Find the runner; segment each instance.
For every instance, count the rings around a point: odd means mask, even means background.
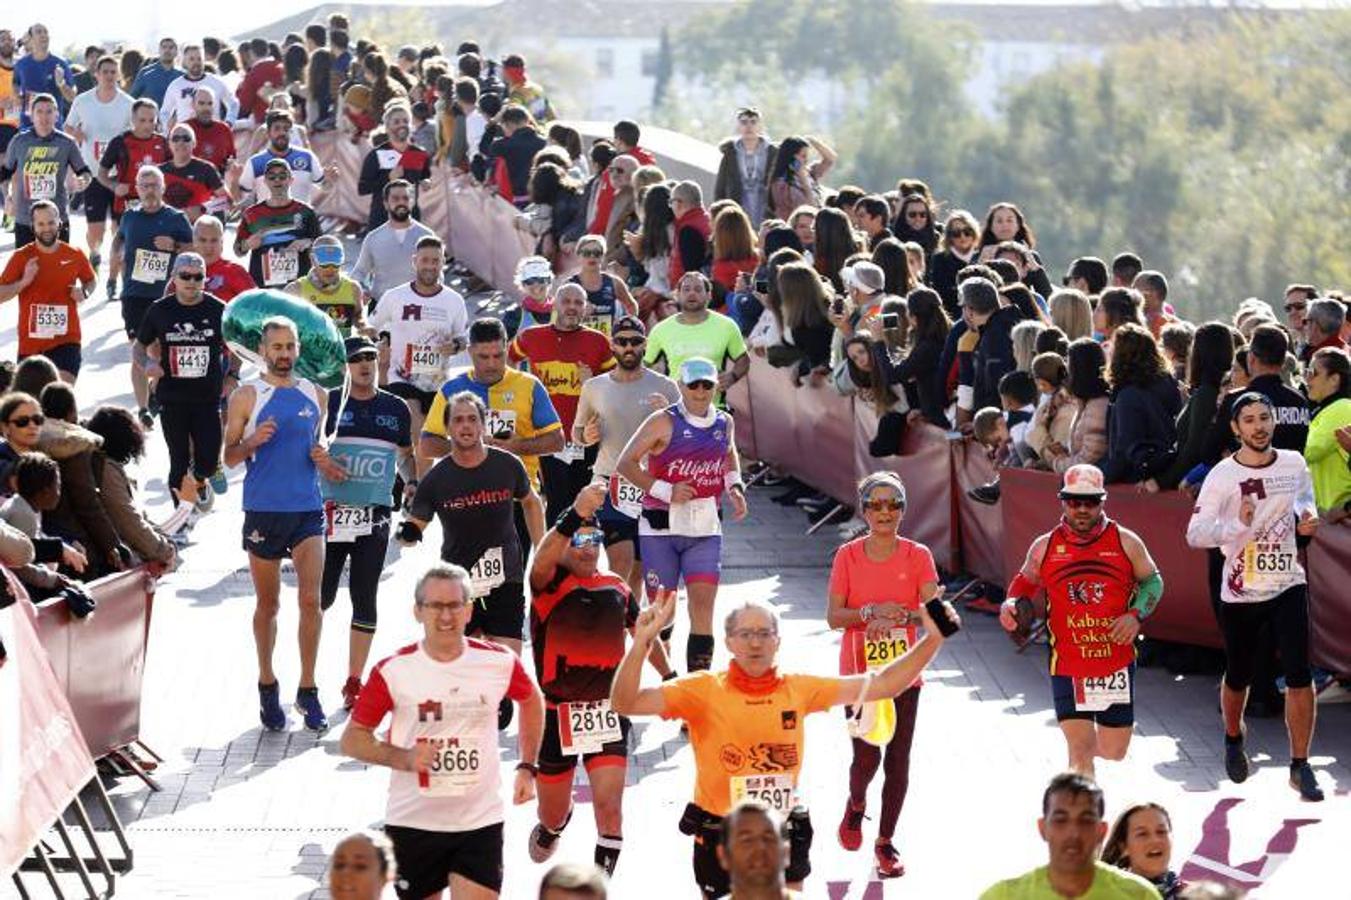
[[[625,631],[631,631],[640,610],[624,579],[598,566],[603,535],[594,517],[608,494],[603,484],[583,489],[541,542],[530,569],[531,610],[530,627],[535,669],[546,700],[544,733],[539,762],[539,821],[529,836],[528,849],[532,862],[543,863],[556,852],[558,839],[571,818],[574,774],[579,758],[586,768],[598,836],[593,861],[612,877],[622,846],[622,807],[630,727],[629,720],[611,711],[608,696],[614,673],[625,652]],[[674,676],[658,644],[654,663],[666,678]]]
[[[368,328],[363,304],[364,292],[359,284],[342,273],[341,267],[344,261],[342,242],[335,236],[326,234],[316,238],[311,250],[312,268],[308,274],[289,283],[285,288],[286,292],[302,297],[323,311],[337,323],[340,333],[344,336],[367,333]]]
[[[774,810],[758,800],[748,799],[738,803],[723,819],[717,851],[718,860],[727,873],[730,889],[727,900],[793,900],[801,895],[786,888],[785,867],[789,859],[791,834],[784,828]]]
[[[617,318],[622,315],[637,315],[638,307],[623,280],[602,270],[602,263],[607,251],[605,237],[598,235],[586,235],[577,240],[575,251],[581,265],[580,271],[569,279],[570,283],[578,284],[585,290],[588,306],[583,325],[600,331],[608,337]]]
[[[503,817],[498,738],[489,709],[499,700],[520,705],[521,717],[513,801],[518,806],[533,799],[544,709],[541,693],[515,654],[495,644],[466,637],[471,610],[468,572],[457,566],[439,563],[420,576],[414,591],[414,616],[423,628],[423,639],[377,664],[361,693],[341,740],[342,753],[363,762],[392,768],[384,828],[394,845],[398,873],[397,896],[403,900],[440,896],[447,886],[453,899],[498,897],[503,878]],[[388,714],[392,719],[387,741],[378,740],[374,733]]]
[[[730,611],[725,620],[725,640],[732,659],[726,672],[694,672],[654,688],[639,688],[642,664],[663,627],[675,611],[674,593],[659,594],[637,619],[631,644],[613,679],[609,703],[616,714],[647,715],[686,721],[695,761],[695,793],[680,820],[681,831],[694,837],[693,862],[696,883],[706,898],[723,896],[730,888],[726,871],[719,864],[716,852],[723,817],[741,800],[753,797],[788,818],[790,853],[786,879],[795,887],[810,873],[811,823],[798,795],[806,716],[842,704],[868,702],[896,697],[916,680],[946,639],[930,615],[942,615],[949,636],[961,623],[949,604],[934,599],[918,611],[926,634],[895,661],[867,675],[834,678],[779,672],[776,664],[780,642],[777,612],[759,601],[749,601]]]
[[[56,364],[64,381],[74,385],[81,367],[82,357],[79,306],[92,292],[96,284],[96,275],[82,251],[59,239],[60,213],[55,203],[47,199],[32,203],[29,216],[36,239],[34,243],[19,248],[11,254],[0,276],[0,304],[18,295],[18,360],[41,353]]]
[[[363,239],[357,260],[351,271],[351,277],[360,282],[374,302],[390,290],[415,278],[414,258],[416,245],[422,238],[435,236],[434,231],[412,217],[412,188],[406,180],[390,180],[381,191],[389,218],[384,224],[368,232]]]
[[[96,165],[111,142],[131,127],[133,99],[118,87],[118,62],[113,56],[104,55],[99,58],[95,67],[96,87],[77,95],[66,119],[65,127],[79,144],[82,157]],[[106,221],[114,202],[114,195],[95,178],[84,190],[84,209],[86,221],[86,238],[91,264],[97,271],[101,262],[101,250]]]
[[[264,179],[270,191],[268,198],[246,208],[238,226],[234,246],[235,255],[240,256],[249,253],[249,273],[259,286],[280,288],[308,273],[311,264],[309,246],[321,233],[320,223],[312,207],[291,196],[292,172],[284,159],[277,158],[266,163]]]
[[[917,608],[943,593],[929,548],[898,535],[906,507],[906,491],[898,475],[878,471],[864,478],[858,486],[858,506],[869,533],[841,546],[834,556],[829,583],[826,622],[834,629],[845,629],[839,659],[840,675],[865,674],[887,664],[916,641]],[[841,847],[852,852],[860,848],[867,790],[885,754],[882,806],[874,852],[879,878],[904,876],[906,870],[892,841],[908,788],[911,751],[922,683],[919,679],[893,700],[894,733],[887,737],[885,750],[867,739],[864,710],[850,710],[853,757],[849,772],[849,798],[837,833]]]
[[[241,385],[230,397],[223,459],[229,468],[245,463],[243,545],[247,553],[257,601],[252,623],[259,664],[260,718],[265,729],[278,732],[286,727],[286,715],[280,704],[280,689],[272,666],[280,598],[280,562],[287,554],[292,558],[298,580],[300,679],[295,703],[308,729],[324,732],[328,726],[315,683],[315,667],[322,622],[320,595],[326,525],[318,474],[342,482],[347,474],[328,454],[320,438],[326,415],[326,397],[316,385],[292,373],[300,349],[296,328],[287,318],[275,317],[264,322],[259,349],[266,370],[260,378]]]
[[[1289,783],[1305,801],[1323,801],[1324,793],[1308,760],[1315,722],[1315,702],[1309,658],[1309,612],[1306,574],[1298,558],[1298,540],[1311,537],[1319,524],[1309,470],[1301,453],[1271,447],[1276,420],[1271,400],[1261,393],[1247,392],[1232,402],[1232,427],[1242,446],[1211,469],[1203,484],[1187,530],[1187,543],[1194,547],[1219,547],[1225,556],[1219,620],[1226,653],[1226,669],[1220,692],[1225,732],[1225,768],[1232,782],[1245,782],[1251,766],[1245,748],[1244,706],[1253,675],[1256,636],[1265,625],[1273,630],[1286,682],[1285,717],[1291,755]]]
[[[70,172],[76,174],[81,190],[89,184],[89,170],[74,139],[57,129],[57,108],[55,99],[50,94],[39,94],[31,100],[32,126],[14,136],[9,142],[0,171],[0,190],[18,176],[8,194],[14,208],[14,245],[16,249],[33,242],[34,234],[30,217],[33,203],[39,200],[54,201],[60,214],[59,239],[65,242],[70,240],[66,183]]]
[[[238,118],[239,110],[238,100],[219,76],[206,70],[201,46],[189,44],[182,48],[182,64],[185,71],[168,84],[161,104],[160,125],[167,133],[176,124],[189,122],[196,114],[196,98],[199,91],[208,89],[213,95],[213,107],[217,98],[223,103],[226,120],[233,122]]]
[[[1020,603],[1030,603],[1040,588],[1045,590],[1051,688],[1058,723],[1067,742],[1069,769],[1093,778],[1095,757],[1124,760],[1133,733],[1136,665],[1134,644],[1142,623],[1155,610],[1164,590],[1162,578],[1141,538],[1104,515],[1105,490],[1102,470],[1084,463],[1067,470],[1059,494],[1062,510],[1061,524],[1032,542],[1021,570],[1013,579],[999,613],[1001,625],[1012,633],[1020,628]]]
[[[100,207],[106,200],[108,194],[112,194],[112,204],[109,210],[115,226],[119,225],[130,201],[136,200],[139,193],[137,182],[139,170],[145,166],[158,166],[170,158],[171,154],[168,143],[164,136],[156,132],[158,107],[151,99],[138,99],[132,103],[131,126],[128,130],[112,138],[98,160],[97,181],[106,193],[96,193],[94,215],[101,224]],[[108,284],[108,299],[116,299],[116,281],[122,270],[118,246],[115,241],[110,256]]]
[[[721,566],[721,500],[725,492],[731,500],[734,520],[740,521],[748,512],[730,415],[712,406],[717,371],[712,362],[701,357],[686,358],[679,368],[680,403],[650,415],[626,445],[617,464],[617,472],[644,493],[638,526],[641,558],[650,601],[662,593],[674,594],[683,580],[688,596],[690,627],[686,650],[687,671],[710,669],[714,650],[713,617]]]
[[[702,357],[714,362],[718,392],[724,391],[749,371],[749,358],[744,340],[736,323],[728,317],[708,309],[711,288],[708,279],[698,271],[684,274],[676,287],[679,312],[654,326],[649,337],[645,362],[655,367],[660,362],[668,374],[678,372],[684,360],[693,357]],[[732,365],[730,369],[723,370],[729,359]]]
[[[247,269],[233,261],[223,258],[224,240],[224,227],[220,219],[212,215],[202,215],[193,224],[193,250],[202,256],[206,264],[206,279],[205,290],[227,303],[240,293],[257,287]]]
[[[191,223],[208,211],[215,212],[223,211],[233,199],[217,170],[208,162],[193,155],[197,137],[189,125],[181,123],[174,126],[170,135],[171,159],[159,165],[166,178],[165,203],[186,213]]]
[[[135,340],[146,312],[155,301],[164,296],[168,288],[173,261],[177,252],[190,248],[193,238],[191,227],[183,213],[163,203],[164,175],[155,165],[144,165],[136,175],[135,186],[140,199],[139,207],[127,210],[121,217],[113,244],[113,256],[121,255],[120,266],[115,258],[109,269],[120,269],[124,275],[121,296],[122,317],[129,341]],[[150,409],[150,396],[146,372],[140,358],[132,351],[131,379],[140,421],[144,428],[153,428],[154,416]]]
[[[467,343],[468,317],[464,297],[443,283],[444,243],[433,235],[417,238],[412,257],[415,275],[412,280],[394,287],[381,296],[370,316],[369,327],[387,335],[389,361],[386,376],[388,390],[404,399],[411,413],[414,432],[420,434],[433,405],[437,389],[445,383],[447,370],[451,364],[465,364],[461,355]],[[419,460],[419,472],[425,472],[425,465]]]
[[[141,321],[132,351],[153,382],[153,390],[159,404],[164,439],[169,451],[170,463],[167,484],[177,501],[210,502],[204,495],[212,489],[207,483],[220,466],[222,430],[218,409],[222,388],[226,350],[222,330],[223,301],[203,291],[206,262],[195,252],[183,252],[173,261],[172,293],[152,304]],[[155,347],[155,359],[146,356],[151,347]]]
[[[586,308],[586,293],[578,284],[561,285],[553,298],[552,323],[527,328],[519,332],[509,347],[509,358],[539,378],[560,418],[565,436],[571,438],[578,401],[583,384],[594,375],[606,371],[615,364],[605,334],[581,324]],[[571,505],[577,494],[590,480],[595,453],[588,453],[583,445],[569,440],[562,451],[540,459],[546,503],[546,519],[553,522]]]
[[[526,521],[530,549],[538,545],[544,533],[543,506],[520,459],[507,450],[488,444],[485,432],[491,413],[479,394],[459,390],[444,403],[445,414],[437,418],[450,441],[451,451],[434,464],[419,483],[398,537],[407,546],[418,542],[434,515],[440,522],[442,531],[441,560],[466,568],[471,575],[471,598],[477,601],[467,632],[498,641],[520,653],[525,619],[524,579],[526,551],[514,524],[514,507],[519,503]]]
[[[396,470],[404,469],[411,484],[412,436],[407,406],[397,397],[376,387],[377,346],[365,336],[354,336],[345,340],[350,392],[344,405],[342,387],[329,392],[326,433],[337,433],[328,452],[347,472],[347,480],[336,482],[326,479],[321,483],[325,502],[326,548],[321,588],[321,608],[326,611],[334,604],[345,562],[351,561],[348,584],[352,605],[348,673],[342,692],[344,708],[350,710],[356,702],[377,624],[377,593],[390,536],[392,495]]]
[[[513,278],[515,284],[521,292],[519,332],[531,326],[547,324],[551,321],[552,303],[549,292],[553,279],[552,263],[543,256],[527,256],[518,260]]]
[[[178,120],[185,121],[193,131],[196,138],[196,155],[215,166],[219,174],[225,176],[235,158],[236,149],[231,127],[217,118],[218,95],[209,88],[201,87],[196,92],[193,102],[194,117]],[[227,91],[226,97],[233,100],[234,94]]]
[[[16,46],[12,31],[7,28],[0,28],[0,159],[2,159],[10,141],[19,130],[20,114],[22,110],[20,86],[16,84],[14,67]],[[4,227],[9,228],[11,223],[6,213],[2,218]]]
[[[431,153],[411,141],[411,114],[406,102],[393,102],[384,107],[383,124],[387,140],[369,151],[364,160],[358,176],[357,193],[361,196],[370,196],[367,229],[373,229],[386,222],[387,212],[384,200],[384,186],[393,181],[401,180],[410,184],[412,195],[412,216],[419,219],[422,215],[417,199],[419,185],[431,177]]]
[[[238,179],[238,185],[243,192],[256,191],[256,199],[260,204],[276,194],[267,177],[269,166],[279,161],[286,163],[288,171],[295,175],[290,194],[299,202],[313,206],[317,200],[326,176],[337,176],[336,164],[324,168],[315,154],[307,148],[291,145],[291,132],[295,122],[288,111],[272,110],[266,116],[267,146],[243,163]]]
[[[593,470],[595,480],[605,480],[610,488],[604,505],[598,513],[598,521],[604,534],[607,561],[610,569],[626,580],[635,597],[643,597],[642,568],[634,562],[638,539],[638,521],[643,493],[616,473],[616,467],[622,450],[649,415],[679,402],[681,394],[674,381],[645,367],[642,362],[646,331],[640,318],[625,315],[616,320],[611,341],[616,366],[607,373],[590,379],[583,384],[572,429],[573,442],[585,447],[597,446]]]

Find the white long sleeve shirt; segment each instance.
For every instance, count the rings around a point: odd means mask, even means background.
[[[1231,456],[1211,469],[1203,484],[1186,533],[1188,545],[1198,548],[1220,547],[1225,559],[1220,599],[1229,603],[1253,603],[1267,601],[1291,587],[1307,582],[1296,552],[1296,524],[1305,512],[1317,514],[1311,476],[1302,455],[1293,451],[1277,450],[1273,462],[1260,468],[1244,465]],[[1252,498],[1255,508],[1251,525],[1243,525],[1239,516],[1244,496]]]
[[[186,123],[195,116],[194,102],[197,91],[202,87],[210,88],[215,95],[218,104],[217,117],[229,124],[235,121],[239,114],[239,102],[234,93],[219,76],[206,71],[198,80],[191,79],[184,73],[171,82],[165,92],[160,112],[160,122],[167,134],[171,120],[177,123]],[[220,112],[222,104],[224,109],[223,119]]]

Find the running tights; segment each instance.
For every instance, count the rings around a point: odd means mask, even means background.
[[[867,790],[880,764],[884,770],[881,813],[879,823],[879,837],[890,839],[894,834],[908,789],[910,756],[921,686],[915,685],[893,699],[897,717],[895,734],[884,750],[856,738],[852,740],[853,758],[849,772],[850,800],[856,807],[862,805],[866,798]]]

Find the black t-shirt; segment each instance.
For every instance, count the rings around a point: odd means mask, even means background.
[[[211,294],[204,294],[201,301],[190,306],[184,305],[173,295],[156,300],[145,313],[136,340],[147,346],[157,341],[161,344],[159,358],[164,374],[158,381],[155,393],[161,403],[218,402],[222,391],[223,373],[222,355],[224,347],[221,325],[225,304]]]
[[[176,166],[171,160],[159,166],[165,177],[164,203],[181,210],[196,206],[204,206],[223,185],[220,173],[209,162],[193,157],[182,167]]]
[[[514,504],[530,492],[530,482],[523,463],[516,456],[494,447],[487,447],[487,459],[474,468],[460,467],[449,454],[429,471],[418,486],[410,511],[413,518],[429,522],[434,515],[441,521],[442,536],[441,560],[471,569],[480,558],[500,548],[503,572],[507,583],[523,581],[524,558],[514,525]]]
[[[1221,398],[1207,442],[1202,460],[1212,465],[1218,463],[1225,452],[1237,451],[1239,445],[1231,426],[1233,402],[1243,393],[1255,392],[1266,395],[1273,402],[1275,422],[1271,442],[1271,447],[1303,453],[1305,447],[1311,415],[1310,405],[1304,394],[1286,386],[1278,375],[1262,375],[1253,378],[1247,387],[1240,391],[1230,391]]]

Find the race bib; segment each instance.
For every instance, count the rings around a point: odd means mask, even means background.
[[[471,593],[474,600],[483,597],[505,582],[503,548],[499,546],[486,550],[469,570],[471,582]]]
[[[146,284],[154,284],[167,280],[171,254],[167,252],[150,249],[137,249],[135,254],[131,279],[135,281]]]
[[[435,378],[441,376],[444,370],[444,356],[432,346],[425,344],[410,344],[406,347],[405,356],[405,371],[415,378]]]
[[[378,165],[381,170],[389,170],[398,165],[401,157],[400,151],[394,149],[382,148],[376,151]]]
[[[55,200],[57,192],[57,177],[55,173],[44,173],[40,174],[25,174],[25,180],[29,201],[50,200]]]
[[[207,346],[169,346],[170,359],[169,374],[179,378],[201,378],[206,377],[210,369],[210,352]]]
[[[31,309],[30,318],[29,338],[48,339],[59,337],[67,333],[69,312],[68,307],[64,305],[35,304]]]
[[[611,334],[613,314],[607,313],[585,317],[582,321],[582,326],[600,331],[609,338]]]
[[[486,425],[487,434],[500,439],[509,438],[515,434],[516,414],[515,410],[501,410],[489,408]]]
[[[288,284],[299,276],[299,254],[294,250],[278,248],[273,248],[264,252],[262,260],[262,272],[265,286],[278,286]]]
[[[790,774],[732,776],[730,780],[731,801],[734,806],[746,799],[753,799],[763,803],[783,816],[791,812],[795,804],[794,777]]]
[[[566,464],[571,464],[584,458],[584,452],[585,448],[578,444],[567,442],[563,450],[553,454],[554,458]]]
[[[350,543],[359,537],[371,534],[373,526],[373,508],[369,506],[353,506],[331,503],[326,505],[327,528],[326,533],[327,540],[332,543]]]
[[[1262,589],[1284,588],[1298,579],[1295,548],[1281,542],[1268,542],[1252,541],[1245,546],[1243,558],[1243,583],[1245,588]]]
[[[1073,678],[1076,710],[1084,712],[1094,712],[1103,711],[1116,704],[1129,703],[1131,699],[1129,668],[1124,668],[1105,676],[1079,677]]]
[[[446,735],[418,738],[419,743],[429,742],[435,752],[428,770],[419,774],[419,785],[424,796],[432,797],[462,797],[479,784],[480,754],[478,749],[469,746],[457,737]]]
[[[864,645],[865,657],[865,663],[868,670],[873,670],[883,668],[907,652],[908,648],[908,635],[905,628],[893,628],[887,638],[875,640],[865,639]]]
[[[694,537],[714,536],[721,533],[718,502],[716,498],[697,498],[687,502],[671,504],[669,517],[670,531],[681,536]]]
[[[599,752],[604,744],[621,740],[623,736],[619,715],[612,710],[608,700],[565,703],[558,706],[558,725],[561,751],[563,755],[575,756]]]
[[[643,491],[631,482],[617,474],[613,476],[615,480],[614,498],[614,505],[619,512],[629,518],[636,519],[641,515],[642,509]]]

